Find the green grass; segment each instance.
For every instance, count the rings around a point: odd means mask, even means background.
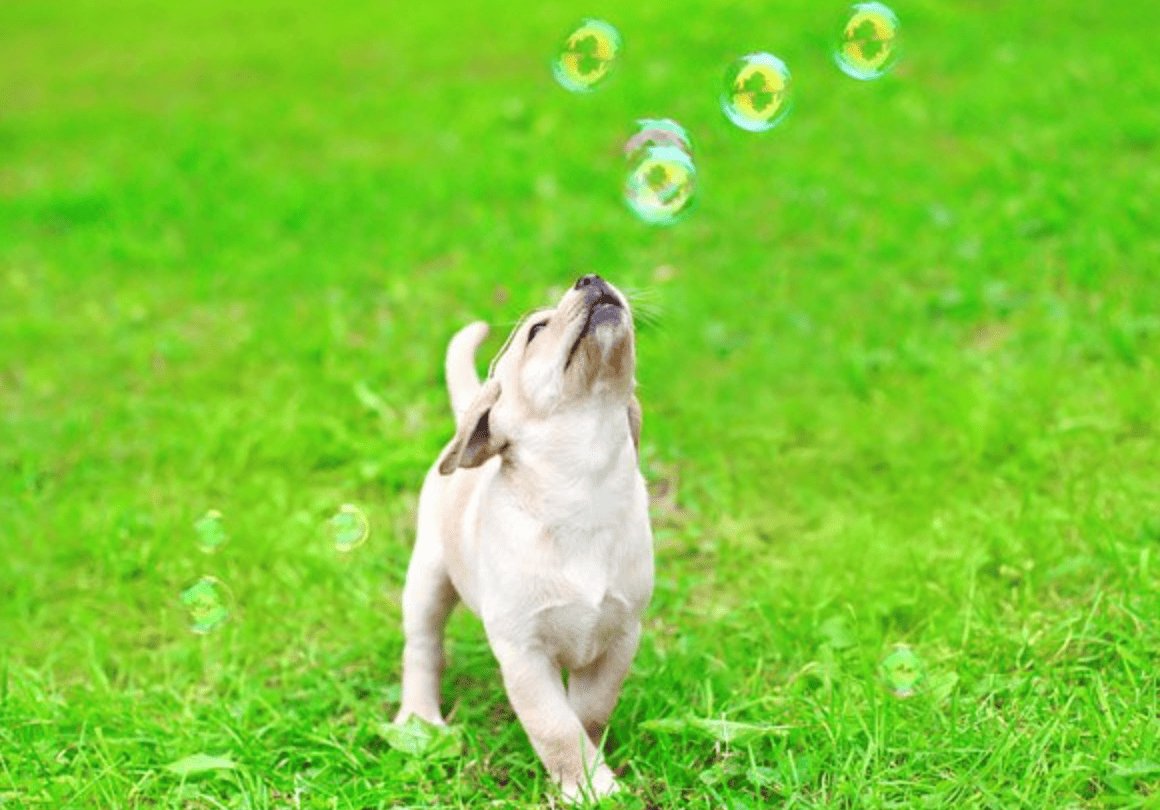
[[[452,429],[439,366],[447,338],[470,317],[505,325],[583,272],[598,271],[638,296],[640,377],[645,416],[643,459],[653,489],[658,578],[645,638],[613,721],[609,750],[629,807],[956,808],[1160,807],[1160,125],[1160,68],[1147,4],[899,3],[908,52],[889,78],[860,84],[838,73],[825,52],[842,4],[694,3],[478,5],[74,2],[6,1],[0,12],[0,807],[308,808],[541,806],[555,795],[504,698],[477,620],[453,619],[444,706],[462,732],[462,756],[412,755],[393,747],[382,726],[398,705],[399,603],[419,482]],[[673,229],[647,228],[619,200],[620,148],[637,117],[674,116],[693,134],[701,182],[699,209]],[[716,109],[715,79],[733,57],[759,48],[777,52],[795,73],[797,105],[786,123],[764,136],[733,130]],[[546,60],[570,24],[586,14],[610,19],[625,37],[624,61],[607,89],[581,98],[552,83]],[[206,573],[230,587],[232,619],[205,637],[191,634],[179,594]],[[886,689],[878,665],[897,643],[911,646],[924,670],[916,695],[902,700]],[[340,556],[326,537],[326,520],[348,501],[362,508],[373,527],[366,545]],[[212,556],[198,551],[193,524],[209,509],[220,510],[230,539]],[[168,766],[199,753],[233,765],[178,774]]]

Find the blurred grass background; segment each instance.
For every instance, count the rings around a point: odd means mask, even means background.
[[[625,769],[626,805],[645,807],[1156,807],[1160,790],[1157,595],[1160,286],[1160,70],[1146,4],[911,2],[894,6],[904,25],[905,58],[885,80],[856,83],[835,70],[827,51],[845,7],[815,3],[427,4],[158,3],[8,0],[0,12],[0,806],[373,807],[541,803],[551,791],[495,680],[495,666],[474,619],[453,621],[444,703],[466,732],[463,758],[408,758],[378,733],[397,702],[400,591],[420,478],[452,430],[439,366],[448,336],[472,317],[496,323],[493,353],[507,324],[585,271],[602,273],[657,315],[638,332],[645,470],[653,488],[659,579],[646,637],[614,722],[612,763]],[[621,146],[642,116],[674,117],[692,133],[702,190],[697,211],[671,230],[635,222],[620,201]],[[729,60],[756,49],[777,53],[793,70],[798,96],[788,122],[763,136],[732,129],[716,108],[717,82]],[[626,42],[616,78],[592,96],[572,96],[553,83],[547,64],[567,30],[585,15],[612,21]],[[221,578],[235,595],[232,621],[204,638],[191,635],[177,595],[204,573]],[[919,694],[902,702],[881,687],[878,662],[897,643],[909,643],[926,668]],[[353,554],[336,555],[323,527],[342,502],[357,503],[371,520],[371,539]],[[192,524],[209,509],[221,510],[230,541],[211,557],[197,551]],[[196,752],[228,757],[233,765],[181,777],[164,766]],[[688,718],[728,718],[758,728],[743,739],[709,733]]]

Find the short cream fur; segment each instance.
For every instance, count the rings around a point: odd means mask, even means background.
[[[420,495],[417,538],[403,591],[404,641],[402,702],[396,723],[414,715],[442,725],[439,703],[445,621],[460,599],[481,618],[512,706],[546,768],[569,801],[607,796],[618,788],[598,746],[639,643],[642,615],[653,589],[654,563],[646,487],[637,460],[642,413],[635,395],[635,338],[629,302],[616,288],[596,275],[580,278],[554,308],[534,312],[515,329],[485,383],[476,376],[473,356],[489,330],[479,321],[464,328],[451,340],[446,357],[447,382],[457,423],[455,435],[426,476]],[[560,671],[569,672],[566,689]]]

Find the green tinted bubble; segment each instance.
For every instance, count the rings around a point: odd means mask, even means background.
[[[633,213],[646,223],[658,225],[672,225],[691,209],[696,194],[696,168],[690,155],[678,146],[660,144],[638,149],[630,157],[624,192],[626,202]]]
[[[564,41],[552,65],[553,74],[560,85],[571,92],[589,92],[604,84],[610,77],[621,49],[621,38],[617,30],[610,24],[600,20],[588,19],[575,29]]]
[[[328,529],[336,550],[344,553],[351,551],[364,543],[369,533],[369,526],[367,518],[359,508],[350,504],[343,504],[340,508],[339,512],[328,521]]]
[[[228,589],[215,578],[206,576],[182,593],[181,600],[189,614],[190,629],[195,633],[204,634],[211,632],[226,621],[230,613],[229,607],[230,597]]]
[[[904,644],[899,644],[885,657],[880,665],[880,674],[887,689],[891,691],[896,697],[905,698],[913,696],[918,688],[923,676],[921,661],[909,646]]]
[[[901,54],[900,21],[890,8],[877,1],[852,5],[833,54],[835,62],[842,71],[853,78],[866,81],[879,78],[889,72],[897,63]]]
[[[216,510],[210,510],[194,523],[198,547],[203,553],[213,553],[227,541],[228,537],[222,525],[222,514]]]
[[[769,53],[760,52],[747,55],[733,62],[725,72],[720,102],[723,113],[735,125],[750,132],[765,132],[780,124],[788,115],[792,107],[793,81],[789,70],[783,61]]]

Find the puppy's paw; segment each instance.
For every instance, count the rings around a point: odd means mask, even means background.
[[[587,801],[599,801],[619,791],[620,787],[610,769],[601,763],[588,781],[582,782],[566,780],[561,783],[561,791],[566,802],[575,805],[580,805]]]
[[[437,710],[433,711],[427,710],[420,708],[411,708],[404,705],[400,709],[393,722],[397,725],[405,723],[412,716],[417,717],[433,725],[441,727],[445,727],[446,723]]]

